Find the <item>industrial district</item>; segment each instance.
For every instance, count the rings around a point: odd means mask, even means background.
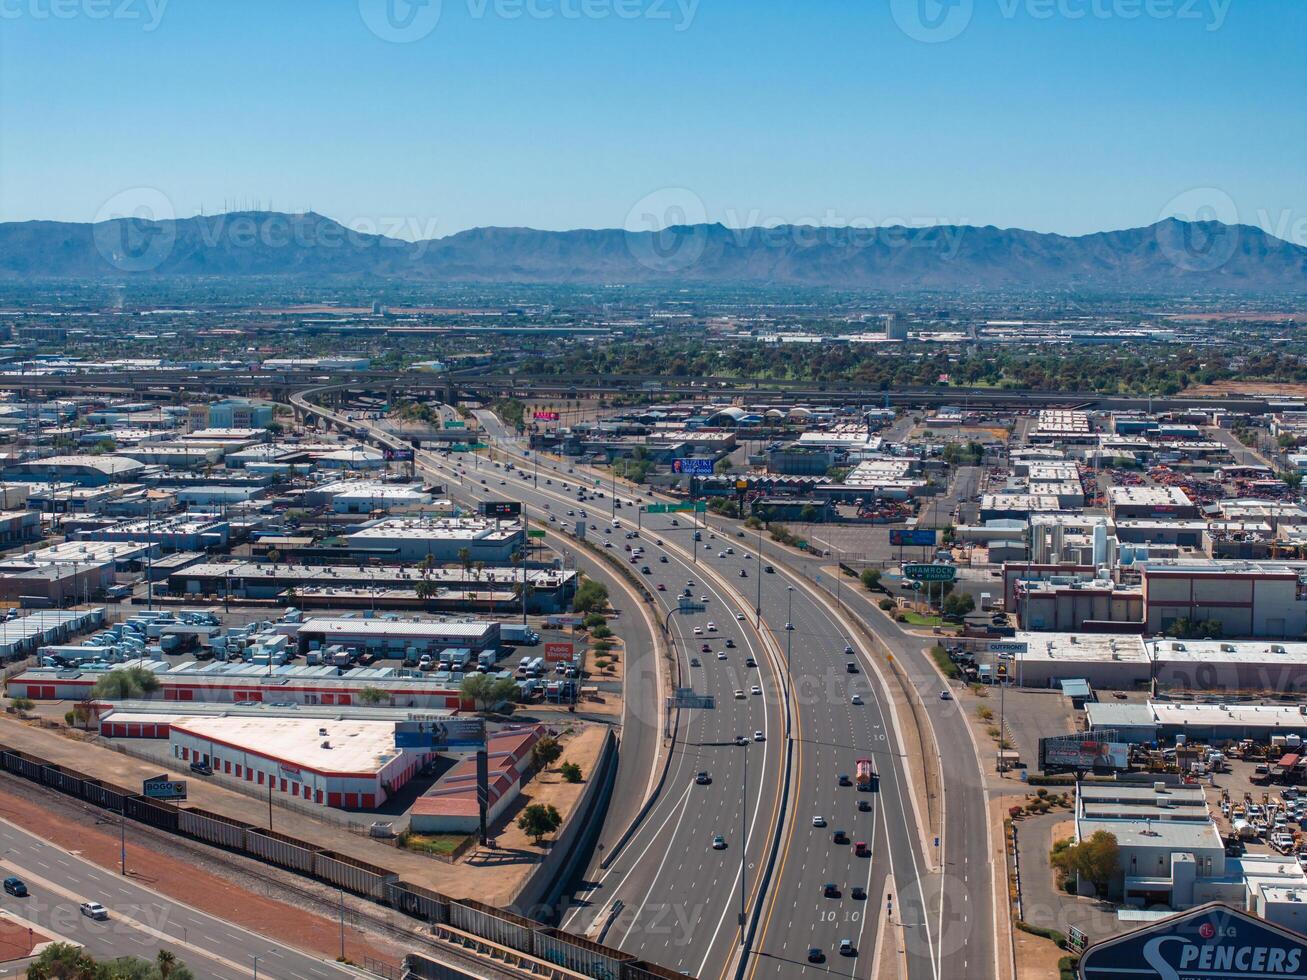
[[[104,959],[162,949],[204,978],[768,978],[826,974],[896,980],[1127,975],[1162,942],[1187,942],[1185,969],[1297,976],[1307,923],[1307,399],[1300,390],[1186,380],[1187,387],[1021,385],[1016,353],[1004,380],[950,377],[980,350],[1066,348],[1066,360],[1143,343],[1159,364],[1204,347],[1233,373],[1239,360],[1206,319],[1169,313],[1081,322],[1002,319],[991,311],[866,310],[835,331],[675,300],[617,321],[551,309],[429,310],[362,305],[10,316],[0,372],[0,644],[6,702],[0,721],[0,948],[14,976],[48,943],[73,943]],[[917,384],[729,379],[663,365],[658,347],[698,358],[882,356],[912,362]],[[577,375],[576,364],[647,345],[650,369]],[[1292,328],[1268,313],[1246,328],[1268,342]]]

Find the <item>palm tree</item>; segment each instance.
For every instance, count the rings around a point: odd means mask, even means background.
[[[471,553],[469,548],[464,547],[459,549],[457,554],[459,562],[462,564],[465,575],[469,573],[472,566]]]

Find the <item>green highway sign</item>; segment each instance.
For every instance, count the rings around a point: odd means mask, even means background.
[[[547,532],[543,530],[529,529],[527,533],[528,537],[540,539],[546,538]]]
[[[462,429],[466,429],[466,423],[462,421],[448,420],[444,422],[444,428],[447,430]]]
[[[668,511],[668,506],[664,504],[649,504],[644,509],[647,514],[666,514]]]
[[[953,582],[956,577],[956,567],[948,564],[904,564],[903,569],[904,578],[914,579],[924,582]]]

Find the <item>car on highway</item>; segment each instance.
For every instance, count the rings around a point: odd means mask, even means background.
[[[860,812],[869,812],[872,808],[870,802],[865,799],[859,799],[857,803],[857,810]]]
[[[660,555],[659,562],[664,564],[668,563],[669,559],[666,555]]]
[[[736,736],[734,740],[735,744],[739,746],[747,746],[749,743],[748,737],[742,734]]]
[[[733,639],[729,637],[725,639],[725,644],[724,644],[726,648],[735,648],[735,643]]]
[[[735,617],[737,621],[744,621],[745,617],[743,613],[736,613]]]
[[[718,651],[717,656],[718,661],[724,661],[728,659],[727,654],[723,651]]]
[[[846,672],[850,674],[857,674],[859,671],[857,664],[854,662],[848,662],[846,665]]]
[[[855,651],[851,644],[846,644],[844,648],[844,654],[847,656],[851,656],[855,654]]]
[[[855,694],[851,696],[851,705],[861,705],[864,703],[862,698],[860,694]]]
[[[697,657],[690,657],[690,667],[701,667],[701,660]]]
[[[710,774],[706,771],[699,771],[695,778],[695,783],[698,785],[709,785],[712,781]]]
[[[833,832],[832,839],[834,844],[841,845],[846,845],[849,843],[849,839],[845,830],[841,829],[838,829]]]
[[[768,574],[773,574],[775,570],[772,565],[769,564],[764,566],[764,572]]]
[[[664,583],[658,583],[656,587],[658,591],[663,592],[667,591]]]
[[[734,692],[735,699],[745,699],[746,696],[744,690],[740,689],[736,689]]]
[[[765,733],[761,730],[755,730],[753,737],[754,742],[764,742],[766,737]]]
[[[655,545],[659,547],[663,546],[663,542],[661,538],[656,538],[655,541]]]
[[[3,886],[5,893],[17,897],[27,897],[29,894],[26,884],[22,879],[15,876],[11,876],[4,879]]]
[[[739,578],[748,578],[746,569],[741,568],[739,571]]]
[[[825,953],[818,947],[809,947],[807,954],[807,962],[818,964],[825,961]]]
[[[714,621],[709,621],[706,626],[707,630],[710,632],[717,632],[717,627]]]
[[[939,700],[943,701],[947,701],[952,700],[952,694],[947,690],[942,690],[939,695]]]
[[[696,625],[693,628],[693,634],[697,636],[702,636],[704,631],[702,627]]]
[[[762,695],[762,690],[759,685],[752,685],[750,690],[752,695]]]
[[[852,785],[852,782],[847,773],[840,773],[837,782],[840,787],[847,787]]]
[[[101,903],[88,901],[80,903],[79,910],[82,915],[94,920],[103,921],[109,918],[108,910]]]
[[[641,569],[642,574],[647,575],[651,575],[651,568],[647,565],[643,565]]]
[[[840,897],[840,892],[836,883],[828,882],[823,885],[823,897],[832,898],[836,898]]]
[[[754,657],[751,656],[746,658],[745,665],[748,668],[757,668],[757,663]]]
[[[841,939],[839,945],[839,955],[847,957],[856,957],[857,951],[850,939]]]
[[[821,828],[826,826],[826,821],[824,817],[820,815],[814,815],[811,822],[813,827]]]
[[[701,646],[701,653],[707,653],[711,652],[711,645],[705,642]]]
[[[726,553],[724,551],[718,553],[718,557],[719,559],[723,559],[726,557]]]
[[[712,842],[712,849],[719,850],[726,849],[727,845],[725,839],[722,835],[714,835]]]
[[[853,886],[851,889],[851,899],[858,901],[865,901],[867,896],[864,886]]]
[[[709,596],[705,595],[700,595],[700,603],[706,604],[710,601]]]
[[[870,852],[867,843],[864,841],[857,841],[854,845],[854,852],[856,857],[870,857]],[[855,895],[854,897],[859,897]]]

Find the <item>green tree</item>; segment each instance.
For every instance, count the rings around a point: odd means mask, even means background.
[[[469,573],[472,567],[471,550],[465,547],[459,549],[457,553],[458,559],[462,566],[465,575]]]
[[[424,579],[415,583],[415,594],[420,601],[427,601],[435,597],[440,588],[434,582]]]
[[[20,714],[34,709],[36,703],[30,698],[21,696],[11,699],[11,707]]]
[[[971,613],[975,607],[975,599],[969,594],[964,592],[956,591],[947,595],[943,601],[941,608],[945,616],[956,619],[960,619]]]
[[[1120,867],[1120,851],[1117,838],[1109,832],[1100,830],[1095,832],[1088,838],[1069,845],[1054,847],[1049,859],[1054,866],[1065,875],[1073,875],[1092,884],[1100,897],[1105,896]]]
[[[361,689],[358,694],[359,701],[365,704],[372,705],[381,704],[390,700],[390,695],[385,691],[375,686],[369,685]]]
[[[533,745],[530,754],[532,767],[536,772],[546,769],[559,759],[562,753],[562,747],[556,739],[550,736],[543,736]]]
[[[560,772],[565,781],[572,784],[580,783],[582,779],[582,771],[579,765],[569,761],[563,763],[560,768]]]
[[[517,826],[538,845],[544,837],[558,829],[562,822],[561,817],[555,807],[549,804],[534,803],[527,806],[520,815],[517,821]]]
[[[859,577],[863,587],[869,591],[874,590],[879,587],[882,577],[882,570],[871,568],[864,568]]]
[[[139,698],[159,689],[159,678],[151,671],[143,667],[136,666],[111,670],[98,679],[92,689],[91,694],[93,698],[112,700],[127,700]]]
[[[480,711],[488,711],[506,702],[515,700],[518,692],[518,686],[512,678],[497,678],[485,673],[473,672],[464,675],[460,685],[460,690],[463,696],[472,700],[476,709]]]
[[[601,613],[608,607],[609,597],[608,589],[604,584],[591,579],[585,579],[578,588],[573,603],[573,611],[580,613]]]

